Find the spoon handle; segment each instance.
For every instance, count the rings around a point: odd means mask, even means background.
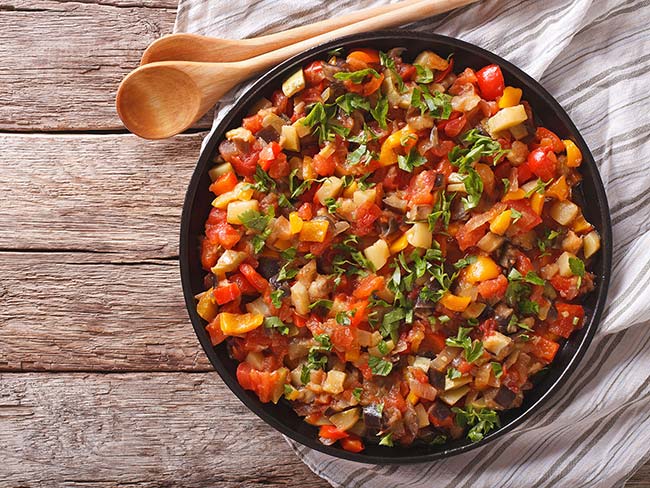
[[[417,2],[412,2],[396,10],[377,15],[343,27],[328,30],[324,33],[266,53],[244,61],[233,63],[240,66],[251,75],[275,65],[306,50],[339,37],[397,26],[415,21],[473,3],[478,0],[421,0]],[[334,19],[327,19],[321,24],[334,23]]]

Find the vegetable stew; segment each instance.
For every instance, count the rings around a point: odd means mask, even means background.
[[[269,97],[260,100],[238,127],[227,132],[210,171],[214,198],[201,243],[201,263],[205,272],[205,291],[197,296],[197,309],[215,346],[224,343],[237,362],[237,382],[265,402],[287,401],[306,422],[318,427],[321,443],[360,453],[368,442],[389,447],[416,443],[439,444],[465,436],[475,442],[500,425],[499,412],[519,406],[538,373],[552,362],[562,343],[586,319],[580,298],[594,288],[595,275],[589,271],[590,261],[600,248],[600,236],[584,217],[572,194],[580,179],[581,152],[575,143],[538,124],[521,88],[507,86],[498,65],[455,71],[453,55],[447,59],[423,50],[410,63],[402,59],[402,49],[336,51],[296,71]]]

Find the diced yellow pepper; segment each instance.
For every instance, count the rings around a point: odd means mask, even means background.
[[[413,405],[417,404],[419,400],[418,396],[413,392],[411,390],[407,396],[407,400]]]
[[[298,398],[300,394],[298,390],[294,388],[292,388],[289,393],[285,393],[284,397],[288,400],[292,401],[297,399]]]
[[[498,107],[503,108],[510,107],[518,105],[521,99],[522,95],[522,89],[518,88],[507,86],[504,90],[503,94],[498,102]]]
[[[525,198],[526,192],[520,188],[514,191],[510,191],[503,197],[501,201],[505,202],[513,200],[520,200]]]
[[[264,318],[263,314],[255,313],[238,314],[223,312],[219,314],[219,322],[222,332],[227,335],[237,335],[246,333],[255,329],[262,325]]]
[[[572,222],[571,227],[573,231],[579,234],[590,232],[594,227],[586,220],[582,214],[581,214]]]
[[[545,200],[545,195],[537,192],[534,192],[530,198],[530,202],[531,208],[537,215],[541,215],[543,208]]]
[[[214,208],[224,209],[232,202],[238,200],[244,201],[253,199],[252,198],[254,190],[246,183],[240,181],[234,189],[218,196],[213,200],[212,205]]]
[[[213,293],[213,289],[211,287],[201,295],[197,304],[197,312],[200,317],[209,322],[210,322],[216,317],[217,313],[218,307],[214,299]]]
[[[345,353],[345,360],[351,362],[359,360],[360,356],[360,349],[356,349],[346,350]]]
[[[397,239],[390,245],[389,249],[391,254],[395,254],[403,250],[407,247],[408,243],[407,237],[408,239],[408,237],[406,233],[405,232],[402,236]]]
[[[353,181],[348,187],[344,189],[343,194],[344,198],[353,198],[354,192],[358,189],[358,185],[356,181]]]
[[[506,232],[511,223],[511,217],[512,213],[510,209],[504,211],[497,216],[493,219],[490,225],[490,231],[493,233],[501,236]]]
[[[568,199],[569,195],[569,188],[564,175],[559,178],[548,187],[545,193],[546,196],[557,199],[563,201]]]
[[[304,222],[297,212],[291,212],[289,216],[290,231],[292,235],[300,233],[303,227]]]
[[[568,167],[577,167],[581,165],[582,159],[582,155],[580,150],[573,141],[569,140],[562,140],[565,146],[567,157],[566,163]]]
[[[470,283],[475,283],[497,278],[501,273],[500,267],[490,258],[486,256],[478,256],[475,261],[465,268],[464,277],[465,280]]]
[[[311,220],[303,223],[299,236],[300,241],[316,242],[324,242],[328,229],[330,223],[326,220]]]
[[[468,306],[471,301],[471,297],[465,296],[457,296],[450,293],[446,293],[440,300],[441,304],[448,309],[457,312],[463,312]]]
[[[291,241],[285,240],[278,240],[274,243],[274,247],[280,250],[281,251],[285,250],[291,247],[292,245]]]
[[[381,147],[379,160],[380,166],[388,166],[397,163],[398,155],[397,149],[399,149],[400,153],[407,154],[415,145],[417,141],[417,136],[413,130],[407,126],[390,135],[383,143]]]

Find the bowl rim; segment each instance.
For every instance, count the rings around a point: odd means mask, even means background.
[[[584,356],[598,328],[607,297],[611,271],[612,249],[612,232],[609,208],[603,182],[592,154],[577,128],[566,112],[550,93],[538,82],[512,63],[493,53],[468,42],[447,36],[404,29],[392,30],[381,30],[341,37],[314,47],[290,58],[264,73],[238,97],[219,123],[210,133],[201,151],[186,193],[181,218],[179,252],[180,273],[186,308],[197,337],[214,368],[232,392],[254,413],[272,427],[293,440],[307,447],[337,458],[367,464],[408,464],[428,462],[468,452],[483,446],[511,431],[522,424],[558,391],[566,382]],[[325,446],[315,438],[293,430],[264,410],[249,397],[219,359],[205,329],[204,321],[196,313],[194,296],[191,283],[190,246],[195,245],[190,240],[190,220],[202,173],[199,169],[206,165],[228,127],[242,107],[267,89],[274,78],[315,55],[352,44],[369,43],[395,39],[396,46],[409,40],[431,42],[433,46],[443,46],[452,49],[462,49],[493,63],[498,64],[524,82],[523,88],[534,91],[566,126],[583,154],[583,163],[589,166],[597,201],[599,217],[604,226],[600,229],[602,255],[594,311],[589,321],[583,328],[587,330],[564,368],[545,392],[525,410],[502,427],[488,434],[479,442],[469,443],[426,454],[395,457],[354,453],[332,446]]]

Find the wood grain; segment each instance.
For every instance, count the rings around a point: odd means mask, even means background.
[[[0,0],[0,131],[45,131],[124,130],[114,108],[115,94],[119,83],[126,73],[137,66],[141,55],[147,45],[155,39],[171,31],[175,18],[176,0],[98,0],[94,1],[12,0]],[[209,118],[203,118],[197,126],[209,127]]]
[[[135,486],[140,487],[183,487],[212,486],[221,488],[260,487],[283,487],[322,488],[329,486],[310,472],[296,457],[278,433],[248,411],[225,387],[215,373],[181,374],[0,374],[0,487],[80,486],[95,487]]]
[[[208,371],[212,369],[196,338],[184,306],[177,261],[154,260],[138,263],[124,263],[105,261],[107,255],[79,253],[37,253],[5,252],[0,254],[0,327],[0,371]]]
[[[112,253],[131,260],[176,256],[181,209],[185,191],[196,162],[204,133],[180,136],[166,141],[146,142],[131,135],[100,135],[0,134],[0,186],[3,190],[0,224],[0,249],[69,250]]]

